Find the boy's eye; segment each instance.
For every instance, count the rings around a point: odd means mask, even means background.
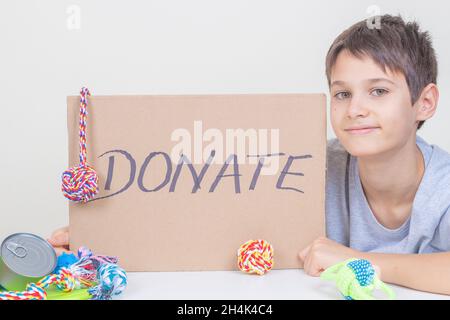
[[[334,97],[340,100],[342,100],[350,97],[350,93],[348,92],[339,92],[335,94]]]
[[[379,88],[378,88],[376,89],[375,89],[371,91],[371,95],[377,96],[381,96],[386,94],[387,92],[388,94],[388,90]]]

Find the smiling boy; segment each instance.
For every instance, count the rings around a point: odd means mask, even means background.
[[[433,116],[436,110],[439,94],[436,84],[437,64],[434,50],[428,33],[420,31],[416,22],[405,23],[400,16],[383,15],[379,29],[370,29],[364,20],[354,25],[338,36],[329,49],[326,60],[326,73],[330,91],[331,123],[337,138],[329,141],[327,151],[326,218],[327,238],[317,239],[299,253],[306,273],[313,276],[319,276],[323,270],[332,265],[352,257],[367,259],[379,268],[381,280],[420,290],[446,294],[450,294],[450,216],[450,155],[439,147],[429,144],[415,133],[425,121]]]

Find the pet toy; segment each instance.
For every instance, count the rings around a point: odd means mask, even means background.
[[[87,107],[87,98],[90,94],[89,90],[85,87],[83,87],[80,92],[80,115],[79,126],[80,148],[80,155],[79,153],[80,163],[78,166],[72,167],[62,173],[62,191],[65,197],[72,201],[85,203],[93,198],[98,192],[98,176],[95,170],[87,164],[86,157],[87,152],[86,149],[86,129]]]
[[[110,263],[106,263],[101,265],[98,271],[98,285],[88,290],[92,296],[94,300],[111,300],[113,296],[121,294],[126,287],[127,283],[127,279],[125,271],[121,268],[114,264]]]
[[[346,300],[376,300],[371,293],[376,289],[382,289],[391,300],[395,299],[395,293],[383,282],[378,278],[372,265],[368,260],[352,258],[328,268],[321,274],[321,279],[334,281],[336,284],[338,289]]]
[[[78,259],[75,263],[71,263],[72,259],[67,257],[62,258],[58,266],[58,272],[48,275],[36,283],[29,283],[25,291],[10,291],[0,292],[0,300],[18,300],[75,299],[110,300],[114,296],[123,292],[127,284],[127,279],[126,272],[116,264],[118,258],[106,256],[95,256],[88,248],[82,247],[78,250]],[[55,286],[57,291],[53,290]]]
[[[240,247],[237,252],[238,260],[238,266],[241,271],[248,273],[255,273],[259,275],[263,275],[271,269],[273,265],[273,246],[264,240],[249,240]]]

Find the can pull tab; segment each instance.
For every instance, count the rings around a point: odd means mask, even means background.
[[[27,252],[26,248],[19,244],[12,242],[8,242],[6,245],[6,247],[11,253],[20,258],[24,258],[27,254]]]

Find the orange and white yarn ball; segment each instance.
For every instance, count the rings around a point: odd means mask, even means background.
[[[271,244],[264,240],[260,239],[261,240],[250,240],[245,243],[239,248],[237,253],[238,257],[238,266],[241,271],[248,273],[255,273],[259,275],[263,275],[271,269],[273,265],[273,248]]]

